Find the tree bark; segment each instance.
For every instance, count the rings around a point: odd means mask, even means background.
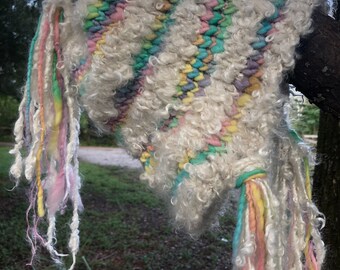
[[[340,120],[327,113],[321,112],[317,149],[319,160],[319,164],[315,167],[314,182],[314,189],[315,199],[320,211],[326,216],[326,225],[323,231],[323,239],[325,243],[327,252],[325,263],[323,269],[339,269],[340,261],[340,235],[339,231],[340,225],[340,145]]]
[[[324,15],[318,10],[313,14],[313,25],[314,31],[305,38],[302,41],[298,51],[301,56],[297,61],[294,71],[289,81],[313,103],[323,110],[332,114],[340,119],[340,22],[328,16]]]

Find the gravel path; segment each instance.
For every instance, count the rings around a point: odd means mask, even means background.
[[[85,146],[81,146],[79,149],[79,159],[83,161],[91,163],[100,165],[125,167],[137,169],[141,169],[142,167],[141,162],[137,159],[132,158],[124,149],[120,148],[105,147]],[[14,143],[0,142],[0,146],[4,146],[13,147]]]
[[[79,152],[79,159],[83,161],[89,162],[94,164],[103,165],[116,166],[141,169],[143,167],[138,159],[134,159],[130,156],[127,153],[124,149],[120,148],[98,147],[80,147]]]

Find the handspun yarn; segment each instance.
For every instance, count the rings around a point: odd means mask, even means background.
[[[56,263],[62,263],[61,256],[54,248],[56,214],[64,211],[68,200],[72,201],[73,213],[70,229],[69,249],[73,259],[70,269],[74,268],[79,245],[79,213],[83,208],[79,192],[81,184],[77,159],[80,111],[83,107],[97,127],[104,132],[115,132],[130,153],[141,160],[145,169],[141,178],[169,201],[176,226],[184,229],[194,236],[199,234],[211,224],[222,204],[228,189],[237,188],[241,189],[233,245],[233,260],[235,269],[320,269],[324,258],[324,247],[318,230],[322,219],[311,199],[311,183],[309,168],[309,149],[287,123],[285,110],[288,98],[282,87],[284,76],[294,65],[294,51],[301,36],[310,31],[311,14],[317,2],[313,0],[91,0],[67,1],[63,0],[45,0],[36,35],[32,41],[28,65],[27,82],[14,131],[16,144],[11,153],[15,155],[15,162],[10,170],[18,183],[22,173],[31,184],[30,206],[27,213],[27,236],[31,243],[33,259],[38,244],[45,245]],[[40,220],[46,216],[50,224],[45,237],[38,230]]]

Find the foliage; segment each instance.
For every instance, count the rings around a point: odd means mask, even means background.
[[[304,135],[313,135],[317,134],[319,125],[319,114],[320,112],[318,107],[313,104],[306,102],[302,99],[293,98],[291,110],[290,115],[292,122],[293,127],[299,134]]]
[[[12,130],[18,115],[17,109],[18,105],[18,101],[21,95],[20,89],[24,85],[26,76],[26,65],[28,56],[29,46],[35,30],[39,14],[39,10],[42,0],[0,0],[0,22],[2,26],[2,30],[0,33],[0,52],[2,56],[0,68],[0,141],[7,142],[13,141]],[[81,140],[83,145],[92,145],[113,146],[115,145],[113,136],[101,136],[91,124],[85,114],[81,121]]]
[[[183,233],[174,230],[170,224],[166,206],[143,184],[136,180],[140,172],[124,168],[112,167],[102,167],[81,162],[80,170],[83,175],[82,197],[85,210],[81,216],[80,231],[81,244],[78,258],[77,269],[100,269],[104,270],[149,269],[231,269],[231,233],[234,227],[234,218],[228,211],[220,220],[220,226],[204,234],[198,241]],[[11,192],[6,190],[13,186],[8,178],[8,170],[12,159],[8,154],[9,148],[0,147],[0,222],[0,264],[3,270],[22,270],[30,258],[30,250],[28,244],[25,240],[25,213],[27,206],[27,194],[25,194],[25,184],[21,184],[18,188]],[[69,209],[64,215],[58,217],[57,232],[58,241],[57,245],[58,251],[67,253],[67,240],[69,233],[69,222],[71,213]],[[56,269],[46,252],[42,249],[39,254],[35,269]],[[85,267],[87,262],[90,268]],[[70,258],[66,258],[69,264]]]
[[[0,0],[0,22],[2,26],[2,30],[0,32],[0,51],[1,55],[0,72],[0,94],[13,96],[19,98],[20,95],[19,90],[24,83],[26,68],[26,63],[30,41],[34,34],[39,13],[38,3],[42,1],[16,0]]]
[[[113,147],[117,146],[115,136],[111,134],[101,134],[98,130],[92,123],[86,113],[83,113],[80,120],[80,126],[81,130],[80,133],[80,142],[82,146],[106,146]]]
[[[18,111],[19,101],[14,97],[7,95],[0,95],[0,142],[13,142],[14,139],[13,134],[13,128],[18,116]],[[97,130],[91,123],[86,114],[82,114],[80,122],[81,130],[80,137],[81,145],[102,146],[109,146],[111,147],[116,146],[115,138],[114,135],[99,134]]]
[[[12,141],[12,132],[18,113],[18,108],[19,102],[14,98],[10,96],[1,96],[0,94],[0,140],[3,142],[8,142]]]

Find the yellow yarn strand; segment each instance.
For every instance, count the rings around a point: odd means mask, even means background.
[[[246,183],[251,180],[259,178],[264,178],[268,176],[264,173],[257,173],[259,174],[255,174],[251,176],[244,181],[244,183]]]
[[[251,186],[251,190],[254,204],[254,207],[256,212],[255,217],[256,215],[256,264],[255,268],[258,269],[264,269],[266,258],[265,226],[265,205],[261,188],[257,185],[257,183],[252,181],[248,184],[246,184]]]
[[[40,164],[43,148],[43,144],[45,127],[45,123],[43,121],[42,124],[42,129],[41,131],[40,142],[41,140],[37,154],[36,167],[36,183],[38,191],[37,196],[38,217],[42,217],[45,215],[44,202],[43,189],[41,179],[41,169]]]
[[[260,219],[258,221],[259,226],[260,224],[260,228],[257,229],[263,231],[264,231],[264,225],[265,221],[264,220],[264,216],[265,210],[264,203],[261,192],[258,187],[255,183],[251,183],[251,189],[254,201],[259,211],[259,215]]]
[[[305,184],[308,198],[310,201],[312,198],[312,190],[311,185],[310,172],[310,168],[309,164],[308,159],[306,156],[304,159],[305,174],[306,176]]]
[[[309,270],[313,270],[315,269],[312,262],[311,262],[309,254],[309,244],[311,237],[311,225],[309,222],[305,240],[305,244],[306,244],[304,251],[306,262],[306,266],[307,266]],[[306,177],[305,182],[306,190],[308,198],[311,202],[312,196],[312,192],[310,174],[310,169],[308,159],[306,156],[304,159],[305,177]]]

